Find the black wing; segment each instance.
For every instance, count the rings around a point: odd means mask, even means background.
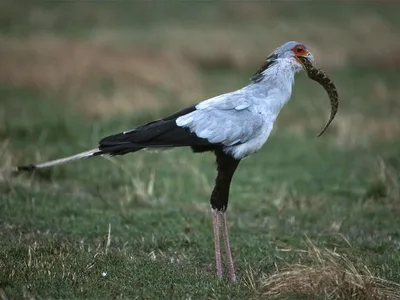
[[[180,127],[176,124],[176,119],[180,117],[196,110],[195,105],[179,111],[165,118],[161,119],[145,124],[134,129],[113,135],[103,138],[99,143],[100,152],[99,152],[94,155],[108,154],[113,156],[116,155],[122,155],[131,152],[135,152],[145,148],[166,148],[190,146],[195,152],[200,152],[214,149],[218,145],[212,144],[206,139],[199,138],[197,135],[186,128]]]

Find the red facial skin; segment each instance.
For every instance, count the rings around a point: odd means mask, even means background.
[[[306,56],[310,54],[310,53],[306,48],[304,45],[299,44],[292,48],[296,61],[298,62],[302,65],[303,65],[301,61],[297,58],[300,56]]]

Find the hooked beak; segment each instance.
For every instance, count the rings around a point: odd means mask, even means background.
[[[309,52],[308,51],[305,55],[297,56],[295,57],[297,62],[299,62],[302,66],[305,71],[307,71],[305,64],[298,58],[301,57],[307,59],[312,65],[314,61],[314,59],[313,55]]]

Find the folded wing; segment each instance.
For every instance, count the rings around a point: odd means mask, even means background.
[[[148,123],[134,129],[104,138],[99,143],[100,154],[121,155],[147,148],[168,148],[189,146],[196,150],[202,151],[211,150],[217,147],[229,146],[244,143],[253,137],[262,125],[262,119],[260,115],[254,114],[251,109],[251,102],[248,101],[235,94],[226,94],[202,102],[197,105],[186,108],[165,118]]]
[[[188,128],[198,137],[206,140],[213,144],[221,144],[224,146],[230,146],[244,143],[256,136],[263,124],[263,117],[255,111],[252,106],[252,102],[238,95],[231,95],[228,97],[223,95],[203,102],[197,105],[195,110],[178,118],[176,122],[180,127]]]

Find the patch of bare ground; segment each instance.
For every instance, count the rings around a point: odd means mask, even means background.
[[[166,94],[177,102],[181,101],[190,103],[199,99],[202,92],[202,87],[198,72],[195,67],[177,54],[133,46],[121,48],[106,44],[76,41],[52,37],[36,37],[24,39],[2,37],[0,44],[0,82],[6,84],[33,87],[45,90],[51,90],[64,93],[65,99],[70,100],[89,115],[110,114],[137,110],[164,105],[160,102],[167,97],[161,93]]]
[[[276,271],[271,275],[264,275],[261,279],[261,285],[259,293],[260,298],[273,299],[290,299],[295,296],[301,296],[307,299],[351,299],[373,300],[388,299],[393,300],[400,299],[400,285],[396,283],[385,280],[376,276],[370,271],[368,267],[360,262],[355,258],[350,258],[344,254],[339,253],[338,251],[325,248],[320,248],[308,240],[308,247],[304,250],[291,250],[284,249],[284,251],[295,251],[299,253],[299,262],[295,264],[285,266],[281,268],[276,265]]]

